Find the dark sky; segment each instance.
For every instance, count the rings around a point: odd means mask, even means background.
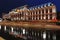
[[[7,12],[14,8],[25,5],[31,6],[44,4],[45,3],[51,2],[55,4],[57,8],[57,11],[60,11],[60,0],[0,0],[0,17],[2,12]]]

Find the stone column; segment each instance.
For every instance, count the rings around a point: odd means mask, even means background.
[[[36,9],[35,12],[35,16],[34,14],[35,17],[35,21],[36,19]]]
[[[30,21],[32,19],[31,15],[31,11],[29,11],[29,15]]]
[[[26,9],[25,13],[26,13],[25,17],[26,15],[26,20],[28,20],[28,11]],[[23,19],[24,19],[24,18],[23,17]]]
[[[32,13],[32,21],[33,19],[33,11]]]
[[[50,19],[50,15],[48,13],[48,21]]]
[[[48,21],[50,18],[50,13],[49,15],[50,11],[48,8]]]
[[[42,16],[42,9],[41,12],[41,21],[43,17]]]
[[[52,8],[52,13],[56,13],[56,8]]]
[[[39,16],[37,18],[39,21]]]
[[[37,18],[39,21],[39,9],[37,12],[38,16]]]
[[[18,12],[18,22],[19,20],[19,16],[20,16]]]
[[[50,11],[48,8],[48,13],[49,15]]]
[[[24,9],[21,13],[21,16],[22,20],[25,20],[26,18]],[[23,16],[22,17],[22,15],[23,15]]]
[[[46,21],[46,10],[44,8],[44,18]]]

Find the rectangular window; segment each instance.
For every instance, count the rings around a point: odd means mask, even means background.
[[[41,10],[39,10],[39,14],[41,14]]]
[[[50,14],[50,19],[52,19],[52,14]]]
[[[46,9],[46,13],[48,13],[48,9]]]
[[[44,8],[42,11],[43,15],[44,13]]]
[[[52,13],[52,9],[50,9],[50,13]]]

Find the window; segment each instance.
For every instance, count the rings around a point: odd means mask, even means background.
[[[30,17],[27,19],[32,20],[32,18]]]
[[[52,19],[52,14],[50,14],[50,19]]]
[[[39,15],[39,21],[41,19],[41,15]]]
[[[41,10],[39,10],[39,14],[41,14]]]
[[[50,13],[52,13],[52,9],[50,9]]]
[[[43,8],[42,13],[44,13],[44,9]]]
[[[46,13],[48,13],[48,9],[46,9]]]
[[[36,10],[36,14],[37,16],[37,12]]]
[[[38,16],[36,14],[36,20],[38,20]]]

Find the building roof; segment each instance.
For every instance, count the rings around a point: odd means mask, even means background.
[[[28,5],[23,5],[25,6],[18,7],[14,9],[12,9],[12,11],[16,11],[16,9],[23,9],[25,7],[29,9],[30,10],[32,10],[36,8],[41,8],[49,6],[52,6],[54,4],[50,2],[48,3],[47,3],[35,6],[31,7],[28,7]]]

